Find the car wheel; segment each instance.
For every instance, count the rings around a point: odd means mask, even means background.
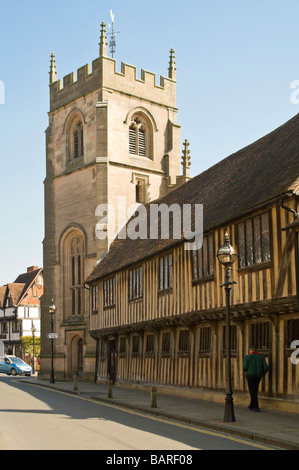
[[[12,368],[11,371],[11,375],[16,376],[17,374],[17,373],[16,369]]]

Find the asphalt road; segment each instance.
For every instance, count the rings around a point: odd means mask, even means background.
[[[107,451],[104,459],[112,459],[105,463],[117,464],[125,462],[112,460],[122,457],[121,451],[126,451],[126,456],[138,456],[139,451],[169,451],[173,454],[181,455],[179,463],[188,463],[186,459],[189,454],[189,463],[193,463],[198,450],[267,450],[271,447],[235,437],[156,417],[110,404],[101,403],[88,398],[42,388],[24,382],[21,377],[10,377],[0,374],[0,395],[1,399],[0,414],[0,450],[98,450]],[[137,461],[130,462],[131,466],[142,468]],[[150,452],[146,459],[153,458]]]

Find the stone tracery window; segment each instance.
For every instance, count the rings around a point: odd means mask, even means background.
[[[63,237],[61,246],[62,252],[62,267],[63,289],[63,295],[64,313],[66,319],[72,316],[83,315],[85,306],[84,297],[84,275],[85,253],[85,246],[84,237],[81,231],[72,228]]]
[[[140,113],[139,113],[132,116],[129,126],[129,154],[152,158],[151,127],[150,123],[147,118]]]
[[[78,315],[82,314],[83,310],[83,268],[84,244],[83,237],[78,236],[74,236],[70,242],[70,256],[71,278],[70,291],[71,289],[71,315]]]

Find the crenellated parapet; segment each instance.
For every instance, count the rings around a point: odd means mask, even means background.
[[[62,80],[57,78],[55,59],[53,52],[51,56],[50,75],[50,111],[57,109],[79,98],[97,90],[104,89],[113,92],[125,93],[151,102],[155,102],[172,108],[176,108],[176,86],[174,60],[174,51],[170,50],[170,61],[168,71],[168,77],[161,76],[158,83],[156,74],[142,69],[140,78],[137,77],[137,67],[121,62],[121,72],[117,72],[117,65],[116,60],[107,56],[107,48],[105,26],[102,22],[101,36],[99,45],[99,49],[100,56],[92,62],[92,68],[88,63],[77,70],[77,73],[73,72],[65,76]]]

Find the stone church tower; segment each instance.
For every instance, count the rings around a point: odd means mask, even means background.
[[[106,251],[113,235],[109,225],[107,237],[98,237],[96,231],[99,221],[97,210],[107,204],[115,208],[116,219],[121,202],[127,208],[135,203],[149,202],[163,195],[185,179],[185,173],[180,177],[180,127],[177,122],[176,93],[176,73],[173,49],[170,54],[168,77],[161,77],[158,85],[154,73],[142,70],[140,80],[136,75],[136,67],[122,63],[121,72],[117,72],[115,59],[108,57],[105,24],[101,24],[99,56],[92,64],[92,69],[87,65],[64,77],[62,82],[57,79],[55,56],[51,55],[49,125],[46,131],[46,177],[44,183],[45,205],[44,272],[45,293],[42,300],[41,363],[40,377],[49,378],[51,366],[51,341],[46,336],[50,331],[51,320],[48,311],[52,298],[55,304],[54,331],[60,336],[54,340],[54,369],[56,378],[68,378],[78,375],[93,381],[95,372],[96,343],[89,334],[90,304],[90,293],[84,281],[96,266],[98,260]]]

